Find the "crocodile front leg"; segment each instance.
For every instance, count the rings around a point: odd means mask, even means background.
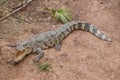
[[[37,62],[42,58],[44,57],[44,52],[40,49],[42,48],[38,48],[33,51],[38,54],[34,59],[33,62]]]

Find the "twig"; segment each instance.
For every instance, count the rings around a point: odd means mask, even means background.
[[[18,8],[6,16],[1,19],[0,18],[0,22],[4,20],[10,16],[14,14],[24,8],[31,2],[34,0],[24,0],[22,4],[21,3],[21,7]]]

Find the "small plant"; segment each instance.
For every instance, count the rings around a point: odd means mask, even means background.
[[[30,23],[30,22],[19,16],[20,17],[14,16],[17,20],[18,24],[26,22],[26,23]]]
[[[16,17],[18,22],[18,24],[25,22],[23,21],[25,20],[21,17]]]
[[[51,12],[52,16],[53,17],[63,23],[66,23],[71,21],[71,17],[69,12],[67,11],[69,10],[63,9],[61,8],[57,10],[51,9],[49,9],[45,7],[44,9],[43,7],[43,11],[45,11],[46,10]]]
[[[51,65],[47,63],[42,63],[44,64],[40,64],[39,67],[41,71],[49,71]]]

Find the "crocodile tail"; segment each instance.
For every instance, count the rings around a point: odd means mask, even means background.
[[[89,32],[96,36],[97,38],[110,42],[113,41],[109,38],[99,30],[97,29],[98,28],[93,25],[89,23],[79,22],[78,25],[78,29],[84,30]]]

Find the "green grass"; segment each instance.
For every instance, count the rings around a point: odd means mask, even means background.
[[[50,9],[46,7],[42,9],[44,10],[42,11],[50,11],[50,12],[52,16],[53,17],[57,20],[63,23],[66,23],[71,21],[72,19],[70,13],[67,9],[64,9],[60,8],[56,10],[54,9]]]
[[[49,70],[51,66],[51,65],[47,63],[42,63],[44,64],[40,64],[38,65],[41,71],[49,71]]]

